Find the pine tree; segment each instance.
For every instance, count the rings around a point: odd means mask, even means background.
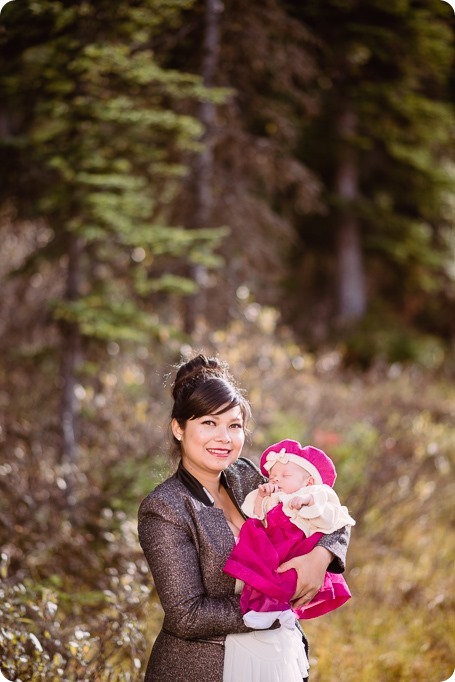
[[[227,98],[212,111],[210,146],[212,170],[210,177],[210,225],[227,225],[230,237],[223,241],[219,252],[224,262],[218,278],[208,278],[204,308],[211,325],[223,325],[228,318],[239,316],[236,292],[239,287],[260,303],[280,305],[281,283],[287,267],[285,257],[295,237],[293,226],[294,206],[304,213],[316,207],[319,186],[315,177],[297,157],[295,151],[301,124],[313,112],[314,99],[308,92],[308,83],[316,78],[315,62],[308,51],[313,39],[304,25],[290,17],[282,0],[256,0],[246,3],[238,0],[217,3],[218,43],[215,73],[211,76],[212,84],[227,91]],[[173,66],[199,74],[203,73],[204,15],[206,2],[199,0],[186,12],[182,30],[174,41],[167,36],[160,41],[168,51],[168,61]],[[176,207],[177,221],[191,226],[197,192],[192,184],[188,183]]]
[[[160,259],[173,258],[213,264],[212,251],[222,234],[215,230],[187,230],[167,224],[169,209],[184,175],[186,155],[195,148],[202,129],[195,118],[179,112],[179,102],[208,96],[198,77],[162,67],[152,48],[153,37],[162,30],[177,30],[182,7],[189,5],[178,0],[147,0],[138,4],[99,0],[74,2],[68,6],[58,0],[43,0],[39,3],[28,1],[12,3],[2,11],[1,54],[2,129],[1,150],[10,163],[2,165],[1,198],[12,202],[19,217],[46,220],[51,237],[43,247],[34,251],[20,272],[24,275],[33,272],[43,261],[64,269],[61,291],[53,303],[53,320],[59,323],[61,335],[61,373],[63,386],[61,412],[64,455],[74,463],[77,443],[75,379],[79,356],[86,339],[141,341],[161,331],[162,323],[150,308],[150,299],[157,290],[185,294],[194,290],[194,282],[158,269]]]
[[[452,134],[453,110],[449,100],[448,81],[453,60],[453,34],[446,7],[435,1],[337,0],[324,3],[293,3],[293,13],[320,38],[319,62],[324,74],[320,81],[320,114],[304,133],[302,160],[319,174],[326,187],[327,216],[313,221],[317,236],[312,236],[311,221],[301,221],[301,235],[308,251],[332,249],[331,266],[321,258],[326,276],[331,279],[331,272],[339,272],[335,279],[339,302],[329,308],[338,321],[347,323],[364,315],[368,298],[393,296],[388,305],[403,313],[414,296],[424,305],[426,293],[444,289],[447,246],[441,236],[448,223],[441,210],[445,194],[453,183],[447,170]]]

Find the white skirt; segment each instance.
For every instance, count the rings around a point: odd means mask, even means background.
[[[301,635],[297,627],[292,630],[282,627],[272,630],[258,630],[248,633],[227,635],[225,643],[223,682],[300,682],[308,676],[309,665]]]

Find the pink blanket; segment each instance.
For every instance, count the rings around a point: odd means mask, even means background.
[[[290,603],[295,591],[297,580],[296,571],[292,569],[283,573],[277,573],[277,568],[287,560],[309,553],[323,535],[317,532],[307,538],[301,530],[295,526],[283,512],[281,504],[272,509],[267,515],[267,527],[258,519],[249,519],[244,523],[240,532],[238,544],[234,548],[224,567],[226,573],[245,582],[240,601],[240,605],[243,613],[251,610],[258,611],[278,611],[292,608]],[[315,618],[339,607],[351,597],[349,589],[341,574],[327,572],[322,588],[305,607],[293,608],[297,618],[302,619]]]

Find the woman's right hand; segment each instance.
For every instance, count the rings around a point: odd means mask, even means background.
[[[296,589],[292,603],[292,607],[301,607],[306,605],[315,596],[322,586],[326,571],[333,558],[331,552],[325,548],[320,546],[316,546],[307,554],[292,559],[284,563],[277,569],[278,573],[283,572],[292,568],[297,572],[297,584]]]

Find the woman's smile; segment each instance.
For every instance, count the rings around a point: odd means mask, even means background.
[[[207,449],[209,453],[213,455],[222,457],[225,456],[229,456],[230,452],[231,452],[232,448],[228,447],[212,446],[208,446]]]

